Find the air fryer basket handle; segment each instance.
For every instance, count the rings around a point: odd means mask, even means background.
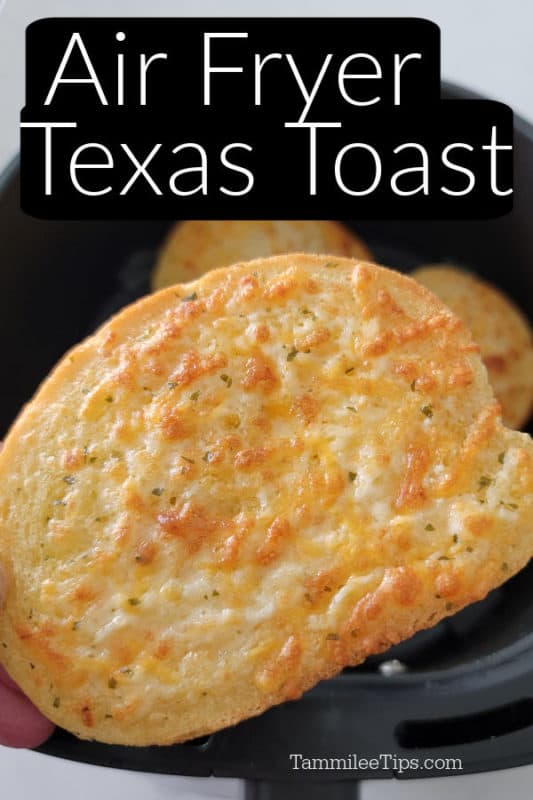
[[[358,800],[360,783],[356,781],[351,782],[347,781],[330,782],[316,781],[280,781],[258,780],[246,780],[245,785],[245,800]]]

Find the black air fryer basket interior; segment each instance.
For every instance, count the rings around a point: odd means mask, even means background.
[[[59,729],[41,752],[85,762],[135,770],[199,776],[215,775],[247,778],[255,782],[248,792],[255,797],[296,797],[298,789],[310,800],[324,789],[334,797],[353,797],[353,787],[346,782],[361,778],[394,776],[394,768],[376,771],[290,772],[289,753],[301,753],[311,757],[350,755],[372,758],[383,752],[409,758],[461,758],[464,773],[533,763],[533,569],[532,565],[487,598],[366,663],[316,687],[296,703],[289,703],[205,739],[170,747],[134,749],[80,741]],[[20,212],[18,166],[12,164],[0,187],[0,237],[3,261],[0,271],[0,341],[2,345],[2,388],[0,394],[0,437],[45,374],[65,350],[121,306],[148,291],[148,278],[155,252],[171,223],[45,222],[26,217]],[[491,221],[353,223],[381,262],[407,271],[420,263],[450,260],[469,266],[507,291],[533,320],[533,129],[518,119],[515,137],[515,209],[509,216]],[[377,669],[380,662],[397,657],[408,666],[406,673],[386,677]],[[447,88],[447,96],[464,97],[462,90]],[[421,772],[405,771],[400,777],[420,776]],[[423,771],[424,777],[444,772]]]

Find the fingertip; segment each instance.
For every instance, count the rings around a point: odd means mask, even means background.
[[[37,708],[21,693],[13,690],[0,683],[0,744],[16,748],[34,748],[45,742],[51,735],[55,726],[39,712]]]

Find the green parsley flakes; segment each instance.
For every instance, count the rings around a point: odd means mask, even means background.
[[[294,360],[296,357],[298,353],[297,349],[293,347],[289,352],[286,359],[288,362]]]

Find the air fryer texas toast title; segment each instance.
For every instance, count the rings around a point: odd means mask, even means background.
[[[322,218],[325,213],[336,218],[485,217],[505,214],[512,206],[512,112],[503,104],[481,100],[445,100],[440,95],[440,34],[434,23],[417,19],[225,19],[43,19],[27,28],[27,103],[22,113],[22,204],[27,213],[48,218],[269,218]]]

